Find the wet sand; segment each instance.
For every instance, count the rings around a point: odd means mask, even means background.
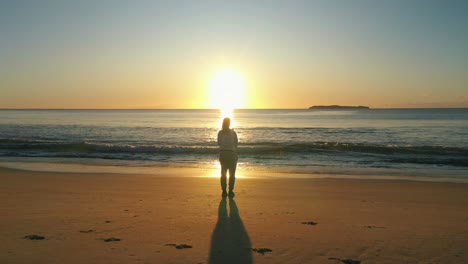
[[[468,263],[468,184],[383,180],[244,178],[237,179],[236,195],[233,199],[220,197],[219,179],[210,177],[175,177],[173,174],[203,176],[205,172],[200,170],[162,168],[153,175],[35,172],[0,168],[0,263],[331,263],[344,263],[352,260],[364,263]]]

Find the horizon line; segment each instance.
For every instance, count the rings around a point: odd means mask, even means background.
[[[0,110],[221,110],[218,108],[0,108]],[[468,109],[468,107],[376,107],[374,108],[370,107],[366,110],[381,109]],[[307,107],[305,108],[237,108],[233,110],[327,110],[325,109],[310,109]]]

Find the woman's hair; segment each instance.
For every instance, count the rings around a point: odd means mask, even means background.
[[[222,128],[224,130],[229,129],[230,127],[230,122],[231,122],[230,118],[227,117],[223,119]]]

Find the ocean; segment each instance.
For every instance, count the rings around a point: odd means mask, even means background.
[[[264,171],[263,175],[268,178],[269,172],[283,172],[284,177],[318,177],[388,178],[464,182],[468,182],[468,109],[354,109],[348,110],[271,109],[265,110],[235,110],[233,114],[233,126],[239,137],[239,173],[253,171]],[[60,170],[66,168],[81,171],[88,166],[104,172],[112,167],[114,171],[152,172],[159,167],[184,167],[213,168],[218,165],[216,135],[222,123],[219,110],[0,110],[0,167]]]

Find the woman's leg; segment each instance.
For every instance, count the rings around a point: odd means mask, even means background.
[[[232,193],[235,185],[235,176],[237,164],[237,154],[233,153],[233,155],[231,161],[229,165],[229,192]]]
[[[221,166],[221,179],[220,177],[221,188],[224,194],[225,191],[226,193],[227,183],[227,174],[228,166],[226,166],[225,162],[221,161],[220,160]]]

